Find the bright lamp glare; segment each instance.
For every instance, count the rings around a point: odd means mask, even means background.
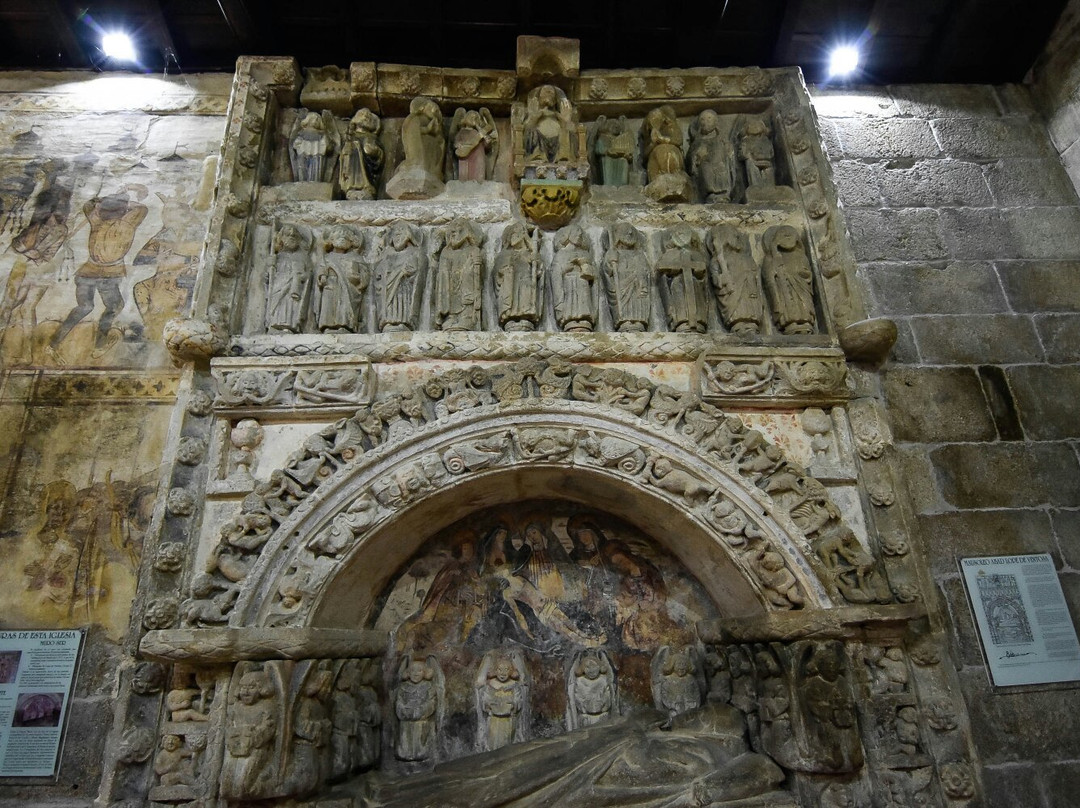
[[[136,61],[136,54],[135,49],[131,39],[127,34],[120,32],[112,32],[104,35],[102,39],[102,49],[107,57],[120,61]]]
[[[830,55],[829,68],[830,76],[843,76],[848,75],[855,71],[859,63],[859,54],[858,49],[852,46],[841,46],[834,49]]]

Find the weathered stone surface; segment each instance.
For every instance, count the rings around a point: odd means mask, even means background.
[[[698,622],[698,633],[704,643],[731,642],[781,641],[797,637],[831,639],[864,637],[868,634],[902,634],[906,629],[906,624],[924,613],[922,606],[917,604],[899,604],[870,609],[863,607],[848,607],[819,611],[815,613],[799,611],[772,612],[762,618],[723,618]]]
[[[933,364],[960,364],[1037,362],[1042,360],[1042,350],[1032,320],[1026,316],[1004,315],[923,317],[913,318],[910,322],[923,361]]]
[[[1054,153],[1045,133],[1027,120],[1011,118],[994,120],[962,118],[935,120],[931,124],[943,150],[952,157],[973,159],[1022,158],[1038,158],[1049,157]]]
[[[1005,261],[995,263],[1011,309],[1018,312],[1051,311],[1080,311],[1080,262],[1066,260],[1062,261]]]
[[[1042,511],[1026,509],[986,511],[962,511],[920,515],[918,521],[924,547],[929,557],[933,575],[948,575],[957,572],[956,558],[986,555],[1005,555],[1056,551],[1051,532],[1049,517]]]
[[[1080,469],[1072,446],[1064,443],[1008,444],[961,444],[944,446],[930,453],[945,500],[958,508],[983,508],[1036,506],[1044,504],[1080,506]],[[993,540],[993,534],[989,532],[983,536],[983,543]]]
[[[1027,365],[1007,369],[1006,374],[1015,398],[1020,419],[1025,434],[1029,440],[1058,440],[1080,436],[1080,367],[1073,366],[1059,367],[1040,365]]]
[[[896,440],[928,443],[993,440],[997,433],[976,372],[970,368],[924,368],[894,367],[887,372],[884,386]]]
[[[1080,253],[1080,206],[1059,206],[1057,207],[1017,208],[1006,210],[1007,227],[1017,240],[1017,255],[1022,258],[1040,258],[1074,260]]]
[[[890,85],[889,91],[902,115],[917,118],[933,119],[963,117],[997,117],[1000,113],[997,101],[991,88],[984,85],[967,84],[963,85]]]
[[[986,792],[986,808],[1015,808],[1022,805],[1032,808],[1043,808],[1047,805],[1041,798],[1038,774],[1035,767],[1029,764],[985,766],[982,771],[983,781]],[[1063,793],[1075,794],[1077,790],[1073,789]],[[1064,806],[1068,803],[1059,803]]]
[[[923,446],[919,444],[898,444],[894,449],[895,457],[909,495],[908,502],[915,513],[931,513],[938,512],[947,509],[936,486],[932,465]]]
[[[906,264],[878,263],[862,265],[860,272],[868,281],[879,312],[886,314],[961,314],[994,313],[1009,311],[993,266],[985,262],[954,261],[947,264]]]
[[[1075,570],[1080,569],[1080,511],[1064,510],[1054,510],[1050,512],[1053,529],[1063,561],[1066,566]]]
[[[986,180],[996,203],[1003,206],[1024,205],[1076,205],[1077,193],[1058,159],[1025,159],[1021,160],[1001,160],[985,166]]]
[[[878,207],[881,203],[881,192],[878,184],[879,164],[853,160],[843,160],[833,164],[833,177],[837,187],[837,191],[845,206],[849,208],[864,207]]]
[[[871,318],[848,324],[838,335],[841,347],[849,361],[878,366],[888,356],[897,340],[898,332],[896,325],[892,320],[885,318]]]
[[[251,627],[240,628],[171,629],[147,632],[140,643],[140,653],[144,658],[169,662],[190,661],[208,664],[241,660],[338,658],[377,656],[386,651],[387,637],[384,631],[336,629]]]
[[[931,209],[883,210],[865,210],[855,209],[846,214],[856,256],[861,261],[925,261],[945,258],[947,254],[939,212]]]
[[[819,116],[827,118],[865,118],[894,117],[900,114],[896,104],[891,97],[887,89],[879,86],[861,85],[840,89],[818,86],[811,88],[812,103]]]
[[[896,324],[898,336],[892,350],[891,357],[894,361],[902,363],[915,363],[919,361],[918,351],[910,325],[910,320],[899,318],[893,318]]]
[[[877,178],[886,205],[893,207],[984,207],[992,204],[992,197],[981,167],[973,163],[948,159],[910,161],[892,160],[884,165]]]
[[[833,119],[844,155],[849,158],[870,158],[879,159],[902,158],[927,158],[940,156],[941,151],[927,121],[896,119],[880,120],[844,119]]]
[[[951,627],[950,637],[957,663],[960,667],[969,666],[979,666],[985,663],[976,627],[971,616],[971,609],[965,587],[961,578],[956,575],[949,575],[938,584],[939,593],[947,609]]]

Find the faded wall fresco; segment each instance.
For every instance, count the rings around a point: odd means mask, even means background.
[[[611,515],[560,501],[532,501],[480,511],[431,538],[386,593],[375,626],[392,630],[396,654],[387,660],[387,681],[408,677],[410,660],[424,660],[445,679],[445,747],[438,757],[455,757],[492,744],[482,729],[487,681],[509,680],[528,687],[527,710],[532,737],[548,737],[565,731],[568,718],[568,684],[591,651],[598,660],[610,660],[620,705],[625,709],[653,704],[650,666],[660,646],[696,643],[695,622],[717,615],[714,606],[695,577],[653,539]],[[515,668],[500,678],[499,662]]]

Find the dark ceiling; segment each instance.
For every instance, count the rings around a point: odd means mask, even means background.
[[[336,0],[113,0],[98,2],[63,0],[0,0],[0,68],[118,68],[103,57],[99,44],[101,31],[122,28],[136,35],[142,69],[152,72],[232,71],[237,55],[295,55],[304,66],[374,61],[442,66],[513,69],[517,35],[567,36],[581,39],[581,68],[801,65],[809,81],[823,80],[825,53],[835,41],[863,38],[866,47],[865,70],[856,80],[868,83],[968,82],[997,83],[1022,81],[1065,6],[1066,0],[720,0],[707,4],[636,0],[569,1],[415,0],[381,2]]]

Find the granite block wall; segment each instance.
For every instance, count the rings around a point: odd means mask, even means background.
[[[1048,128],[1037,110],[1043,96],[1024,86],[900,86],[865,88],[815,88],[814,99],[864,283],[877,314],[895,319],[901,334],[882,380],[924,548],[952,633],[954,654],[982,760],[989,807],[1075,805],[1074,785],[1080,778],[1080,689],[1070,686],[996,690],[989,684],[957,565],[958,557],[1045,552],[1053,554],[1075,620],[1080,621],[1080,461],[1080,367],[1076,366],[1080,332],[1080,205],[1070,174],[1080,178],[1069,152],[1080,154],[1080,116],[1072,134],[1052,116]]]

